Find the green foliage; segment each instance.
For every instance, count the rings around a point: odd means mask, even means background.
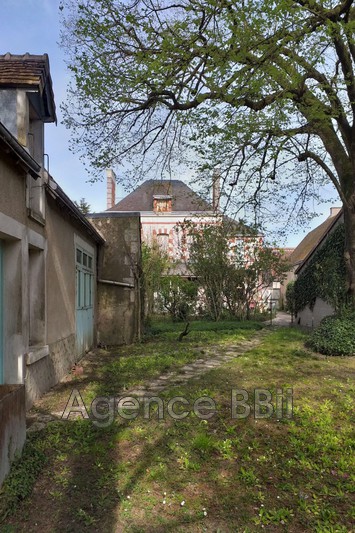
[[[286,293],[286,311],[287,311],[293,315],[294,315],[296,311],[295,292],[295,283],[296,282],[292,281],[287,284]]]
[[[189,256],[188,267],[197,279],[204,292],[208,313],[212,319],[217,320],[221,318],[224,308],[224,290],[226,281],[233,273],[234,268],[231,263],[229,242],[231,234],[229,228],[223,224],[213,224],[198,228],[191,223],[184,224],[184,230],[190,235],[191,241],[189,249]]]
[[[125,169],[128,184],[152,171],[172,174],[174,164],[194,167],[200,177],[210,180],[211,170],[218,166],[224,183],[235,188],[225,187],[224,195],[238,214],[242,208],[258,222],[272,222],[282,230],[288,214],[300,224],[312,216],[313,205],[322,201],[324,182],[330,181],[341,197],[347,214],[348,236],[353,232],[355,215],[354,144],[353,140],[355,87],[354,49],[355,13],[354,3],[319,0],[294,1],[290,0],[251,0],[219,3],[214,0],[191,0],[163,5],[157,0],[146,2],[142,0],[79,2],[72,0],[60,0],[64,16],[63,43],[68,52],[68,62],[73,78],[68,105],[64,105],[65,122],[71,129],[76,144],[98,175],[104,169],[118,164]],[[349,238],[346,243],[351,265],[355,264],[354,246]],[[354,266],[347,268],[348,287],[353,292]],[[221,305],[213,295],[214,315],[219,316]]]
[[[257,305],[258,296],[261,290],[267,287],[275,280],[281,281],[288,269],[288,265],[281,255],[275,252],[272,248],[263,246],[261,238],[256,231],[241,224],[237,225],[218,221],[217,223],[196,228],[192,223],[186,222],[183,226],[185,231],[189,233],[191,240],[189,255],[188,268],[196,277],[203,290],[208,314],[214,320],[220,320],[225,314],[241,318],[250,318],[250,311],[252,304]]]
[[[307,344],[314,350],[326,355],[336,356],[338,355],[342,356],[355,355],[355,313],[350,311],[342,313],[342,315],[325,317],[321,322],[317,329],[313,332]]]
[[[21,457],[15,460],[12,464],[10,473],[5,480],[0,492],[0,521],[10,515],[22,501],[29,497],[33,490],[34,485],[43,467],[47,463],[47,458],[43,449],[41,436],[39,433],[28,436]]]
[[[148,243],[142,243],[142,271],[143,275],[142,277],[145,305],[145,315],[148,316],[152,314],[154,309],[155,294],[159,292],[161,287],[162,274],[166,271],[170,264],[168,256],[161,248],[157,242],[154,239],[150,246]]]
[[[72,130],[74,140],[93,166],[98,170],[121,164],[128,177],[144,176],[144,170],[152,169],[152,162],[171,173],[171,149],[176,147],[178,165],[191,154],[190,162],[199,167],[202,175],[218,164],[228,183],[238,184],[234,200],[239,204],[256,206],[262,199],[269,212],[274,207],[274,216],[297,205],[301,214],[308,211],[298,201],[318,197],[314,183],[321,185],[334,173],[333,182],[342,174],[341,188],[352,184],[351,156],[345,146],[351,146],[351,125],[347,123],[353,99],[354,81],[352,58],[352,37],[354,30],[354,8],[351,2],[340,4],[322,1],[258,0],[219,4],[214,0],[192,1],[162,5],[156,0],[147,3],[142,0],[81,2],[61,0],[63,19],[62,43],[66,50],[73,83],[69,89],[70,101],[64,106],[66,123]],[[324,48],[335,59],[331,62],[325,60]],[[324,146],[331,158],[323,158]],[[331,160],[340,162],[334,170]]]
[[[344,225],[340,224],[329,236],[323,246],[317,251],[299,276],[294,285],[295,301],[295,312],[301,311],[308,305],[312,309],[317,297],[321,298],[333,306],[336,311],[341,310],[346,303],[346,287],[345,283],[346,277],[344,255]]]
[[[91,212],[91,208],[90,204],[86,202],[85,198],[81,198],[79,202],[74,202],[77,208],[85,215],[89,214]]]
[[[163,276],[160,283],[160,292],[159,294],[162,305],[169,313],[173,321],[182,321],[187,319],[194,310],[198,292],[198,287],[196,282],[184,278],[180,276],[175,275],[173,276]]]

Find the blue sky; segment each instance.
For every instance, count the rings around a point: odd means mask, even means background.
[[[66,87],[69,79],[64,60],[64,52],[58,47],[60,29],[59,14],[59,0],[1,0],[0,33],[0,53],[22,54],[28,52],[32,54],[40,54],[47,53],[49,57],[58,118],[58,125],[47,123],[45,133],[45,149],[49,156],[49,170],[52,175],[64,189],[71,199],[78,200],[83,196],[91,206],[93,211],[103,211],[106,207],[106,188],[105,181],[92,184],[86,182],[87,178],[86,172],[77,155],[73,155],[69,150],[70,140],[70,133],[61,123],[60,103],[66,98]],[[122,191],[118,190],[118,194],[125,195]]]
[[[59,0],[1,0],[0,33],[0,53],[22,54],[28,52],[32,54],[40,54],[47,53],[49,57],[58,117],[58,125],[50,124],[46,125],[45,137],[46,141],[46,151],[49,155],[50,161],[50,172],[62,187],[72,200],[78,200],[83,196],[90,205],[93,211],[103,211],[106,207],[106,187],[104,173],[103,181],[92,184],[87,182],[87,174],[78,156],[69,152],[70,140],[70,133],[61,123],[60,103],[65,99],[69,75],[66,69],[63,50],[59,48],[60,19],[59,14]],[[286,243],[279,243],[283,245],[296,246],[308,230],[315,227],[329,215],[329,205],[318,206],[319,217],[315,218],[309,228],[289,236]],[[117,189],[118,198],[125,196],[123,189],[120,185]],[[329,190],[324,192],[329,198]],[[335,205],[341,205],[339,200]]]

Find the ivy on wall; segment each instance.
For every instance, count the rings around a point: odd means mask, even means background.
[[[317,297],[321,298],[331,305],[337,311],[341,310],[346,302],[345,277],[344,244],[345,235],[344,230],[344,225],[340,224],[329,236],[321,248],[315,253],[294,284],[295,304],[295,311],[299,312],[308,305],[311,309],[313,308]]]

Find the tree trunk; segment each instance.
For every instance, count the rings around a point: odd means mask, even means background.
[[[345,249],[344,253],[346,270],[346,287],[349,304],[354,308],[355,306],[355,192],[343,207],[344,213],[345,239]]]

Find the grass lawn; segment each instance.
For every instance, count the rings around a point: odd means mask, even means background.
[[[0,494],[0,532],[132,532],[233,532],[272,531],[333,533],[353,531],[355,519],[355,443],[354,426],[355,358],[327,358],[305,350],[303,344],[305,334],[298,330],[282,328],[271,332],[263,338],[262,344],[196,380],[161,393],[165,417],[159,421],[157,409],[149,420],[141,413],[132,421],[119,416],[106,428],[96,427],[91,420],[59,420],[48,424],[46,428],[29,436],[22,459],[14,467]],[[84,373],[59,386],[38,403],[37,408],[43,412],[63,411],[71,390],[77,387],[87,405],[97,395],[118,395],[125,388],[129,388],[197,359],[209,357],[215,345],[226,352],[259,332],[260,324],[219,323],[192,323],[194,330],[179,344],[176,339],[182,325],[155,324],[148,342],[89,357],[84,364]],[[293,389],[294,409],[292,418],[232,418],[231,389],[245,389],[249,394],[248,404],[253,405],[253,391],[259,387],[273,392],[274,403],[276,389]],[[170,399],[177,396],[185,398],[189,405],[180,407],[189,410],[197,398],[208,395],[216,404],[216,415],[205,421],[191,412],[184,418],[177,420],[168,415],[166,407]]]

